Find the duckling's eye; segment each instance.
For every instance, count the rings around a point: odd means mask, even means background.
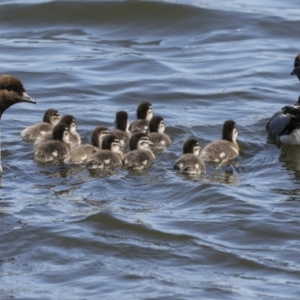
[[[13,91],[14,89],[12,85],[9,85],[7,88],[8,91]]]

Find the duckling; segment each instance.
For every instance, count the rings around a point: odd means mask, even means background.
[[[54,109],[51,108],[46,111],[43,118],[43,122],[32,125],[26,128],[21,132],[21,136],[23,140],[29,141],[33,141],[42,136],[48,132],[52,133],[53,127],[59,122],[60,116],[58,110]]]
[[[285,106],[283,107],[273,115],[269,121],[266,126],[267,136],[267,142],[290,144],[300,144],[300,96],[298,102],[293,105],[289,106]]]
[[[148,133],[149,127],[149,122],[153,116],[153,113],[152,104],[148,102],[141,102],[137,108],[137,120],[131,123],[129,129],[129,130],[131,133],[138,132]]]
[[[123,111],[118,111],[116,114],[116,119],[115,121],[116,125],[116,129],[110,132],[113,134],[117,136],[119,138],[120,142],[120,147],[123,152],[128,146],[129,145],[130,133],[128,127],[129,129],[129,120],[127,112]]]
[[[206,169],[204,164],[199,156],[200,151],[200,147],[198,141],[195,139],[189,139],[187,140],[186,140],[183,146],[183,155],[178,159],[173,168],[178,171],[185,174],[194,175],[198,175],[202,174],[206,172]]]
[[[296,75],[299,81],[300,81],[300,54],[299,54],[295,57],[294,64],[294,68],[291,73],[291,75]]]
[[[81,144],[81,139],[79,134],[77,133],[76,128],[76,121],[74,116],[70,115],[64,115],[60,120],[58,124],[65,124],[67,125],[69,129],[70,141],[72,148],[73,148]],[[35,145],[36,145],[42,142],[52,140],[53,138],[52,132],[51,134],[50,132],[46,134],[39,138],[35,141]]]
[[[148,168],[154,163],[155,157],[155,156],[149,147],[152,143],[146,133],[135,133],[131,136],[129,144],[130,148],[131,151],[124,156],[123,163],[124,167],[128,169],[137,170],[142,170]]]
[[[149,132],[148,136],[150,140],[153,144],[150,148],[157,149],[161,149],[167,147],[171,145],[171,141],[170,137],[166,134],[164,133],[165,127],[163,118],[159,116],[154,116],[150,121],[149,125],[149,129],[150,133]]]
[[[14,77],[10,75],[0,75],[0,120],[2,116],[2,115],[6,109],[15,104],[20,102],[37,103],[27,94],[26,93],[24,87],[21,81]],[[0,151],[0,171],[2,174],[1,159],[1,148]]]
[[[69,138],[70,137],[68,125],[60,123],[54,127],[53,132],[53,139],[51,140],[42,142],[35,147],[34,152],[34,159],[38,162],[46,163],[49,162],[55,162],[63,160],[67,157],[71,149],[71,146]]]
[[[102,147],[102,143],[104,136],[106,136],[109,132],[109,130],[105,127],[103,127],[99,126],[94,129],[92,133],[91,140],[92,145],[88,144],[80,145],[73,149],[71,151],[69,155],[64,161],[64,163],[69,164],[79,164],[86,163],[96,151],[101,149]]]
[[[91,156],[86,165],[88,169],[111,169],[117,167],[121,167],[122,165],[123,154],[120,150],[120,142],[117,136],[112,134],[107,134],[103,139],[102,146],[102,150],[97,151]]]
[[[239,147],[236,140],[238,133],[235,122],[231,120],[227,120],[223,125],[222,136],[222,140],[218,140],[211,143],[205,146],[201,152],[200,157],[203,161],[207,161],[214,162],[221,164],[233,159],[239,155]]]

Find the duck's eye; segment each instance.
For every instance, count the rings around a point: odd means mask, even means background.
[[[10,84],[7,88],[8,91],[13,91],[13,86],[11,85]]]

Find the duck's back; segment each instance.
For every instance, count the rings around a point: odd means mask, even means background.
[[[27,141],[34,141],[48,133],[52,134],[51,133],[53,129],[53,125],[45,122],[41,122],[28,127],[24,129],[21,133],[22,140],[23,139]]]

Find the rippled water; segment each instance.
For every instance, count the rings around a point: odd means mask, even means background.
[[[10,108],[2,117],[2,158],[3,170],[0,207],[1,234],[0,259],[0,299],[298,299],[300,292],[300,147],[279,148],[266,142],[265,126],[270,116],[280,107],[297,102],[300,82],[290,75],[295,55],[299,53],[298,38],[300,8],[297,0],[284,1],[221,1],[171,0],[164,1],[1,1],[0,8],[1,73],[13,74],[22,80],[29,94],[37,101],[37,105],[19,104]],[[122,169],[100,176],[92,175],[83,167],[37,165],[33,160],[32,144],[21,140],[19,134],[22,129],[41,120],[45,109],[52,107],[75,116],[83,142],[88,142],[93,128],[103,124],[113,129],[115,112],[122,109],[129,112],[130,118],[134,121],[136,107],[143,100],[151,101],[155,114],[163,116],[173,143],[164,153],[159,154],[152,168],[141,174],[131,174]],[[220,137],[221,126],[226,119],[234,119],[238,125],[241,154],[232,164],[216,169],[208,165],[206,175],[198,179],[178,176],[171,167],[181,153],[183,141],[189,137],[197,137],[202,146]]]

